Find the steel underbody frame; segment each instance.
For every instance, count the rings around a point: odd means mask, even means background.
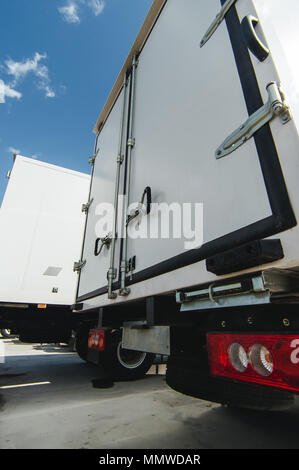
[[[83,304],[76,304],[73,308],[79,318],[93,319],[99,327],[118,328],[125,326],[132,328],[148,328],[155,326],[196,325],[203,331],[268,331],[270,324],[273,331],[294,331],[299,329],[298,307],[299,299],[297,288],[299,280],[299,271],[272,269],[235,277],[226,280],[187,289],[165,295],[154,296],[100,308],[94,308],[82,311]]]

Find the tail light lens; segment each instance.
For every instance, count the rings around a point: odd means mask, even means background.
[[[105,351],[105,330],[90,330],[89,333],[88,346],[90,349],[94,349],[100,351]]]
[[[239,372],[245,372],[247,368],[249,363],[247,354],[243,347],[243,346],[238,343],[233,343],[229,346],[228,351],[228,355],[232,366]]]
[[[264,346],[260,344],[255,344],[248,350],[248,355],[249,361],[255,371],[260,375],[265,377],[269,376],[273,373],[274,369],[274,364],[272,355],[270,351]]]
[[[287,390],[299,392],[299,335],[266,335],[220,334],[208,334],[207,339],[210,369],[212,375],[222,377],[265,385]]]

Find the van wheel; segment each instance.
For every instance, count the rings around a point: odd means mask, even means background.
[[[178,392],[197,398],[220,404],[229,408],[240,408],[264,411],[279,411],[286,410],[293,406],[294,402],[294,395],[288,392],[277,390],[264,386],[259,386],[255,384],[219,379],[211,377],[207,371],[201,371],[198,364],[190,364],[184,357],[178,358],[171,357],[167,365],[166,383],[173,389]]]
[[[134,351],[122,348],[122,331],[117,330],[107,333],[106,344],[106,350],[100,354],[100,359],[99,363],[104,369],[106,373],[111,379],[118,380],[135,380],[143,377],[149,370],[153,363],[155,355],[149,353]]]
[[[74,344],[74,348],[78,355],[81,359],[87,362],[88,347],[88,343],[89,331],[91,327],[90,325],[81,324],[76,333]]]
[[[0,331],[2,336],[5,338],[11,338],[14,336],[11,334],[11,330],[9,329],[1,329]]]

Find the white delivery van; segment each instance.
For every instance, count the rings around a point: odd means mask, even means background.
[[[155,0],[101,113],[95,126],[96,140],[90,201],[81,262],[77,266],[80,275],[75,311],[84,312],[90,323],[89,350],[104,362],[113,342],[119,364],[128,374],[141,368],[147,357],[140,352],[168,354],[167,382],[171,387],[186,394],[241,406],[272,407],[285,406],[299,390],[298,348],[299,344],[299,228],[297,222],[299,215],[299,138],[299,72],[296,52],[299,6],[298,1],[260,0]],[[122,340],[111,341],[111,329],[122,327]]]
[[[20,335],[21,339],[31,341],[64,340],[70,333],[70,306],[74,303],[76,287],[76,275],[73,271],[73,261],[80,256],[84,225],[84,214],[81,209],[88,197],[91,176],[22,156],[16,155],[0,211],[0,255],[2,266],[0,278],[0,327],[10,329]]]

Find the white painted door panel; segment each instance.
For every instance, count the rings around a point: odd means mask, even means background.
[[[215,151],[225,138],[249,117],[229,36],[225,22],[220,25],[216,32],[203,48],[199,47],[200,40],[221,6],[219,0],[212,0],[208,2],[171,0],[166,5],[140,56],[137,72],[136,101],[134,117],[134,132],[136,143],[133,153],[131,196],[131,202],[138,201],[145,187],[150,185],[154,203],[204,203],[204,244],[272,215],[255,145],[253,138],[226,158],[216,160]],[[147,268],[184,252],[185,239],[166,240],[128,239],[129,257],[136,255],[136,272]]]
[[[215,152],[224,140],[264,104],[268,97],[266,87],[271,81],[280,82],[281,74],[287,82],[289,75],[280,72],[284,65],[276,45],[272,56],[271,45],[278,42],[267,22],[267,13],[257,5],[265,5],[265,0],[238,0],[206,44],[200,49],[200,41],[221,7],[221,0],[168,0],[138,57],[133,117],[133,135],[135,143],[132,153],[129,205],[136,208],[146,187],[151,187],[152,203],[203,204],[203,247],[190,251],[184,236],[184,219],[180,238],[128,238],[128,261],[136,256],[136,269],[127,276],[127,285],[131,288],[129,297],[118,296],[116,303],[173,291],[177,289],[220,279],[207,271],[205,260],[209,257],[247,242],[268,237],[281,239],[285,257],[269,266],[296,266],[298,256],[293,241],[297,235],[296,220],[299,209],[297,175],[298,171],[296,116],[298,104],[293,95],[291,105],[295,107],[295,117],[284,126],[278,117],[257,132],[252,138],[224,158],[216,159]],[[110,303],[102,287],[106,285],[109,257],[107,252],[100,264],[93,256],[95,216],[88,226],[84,258],[91,261],[82,271],[80,290],[85,309]],[[270,47],[270,56],[261,63],[250,51],[242,36],[241,21],[247,15],[256,15],[263,11],[256,32]],[[113,200],[115,166],[105,158],[97,161],[94,196],[96,202]],[[110,148],[109,135],[114,141],[114,151],[109,153],[116,155],[121,106],[117,101],[100,134],[101,148]],[[155,226],[158,218],[154,205],[149,215],[142,215],[128,225],[132,228],[138,221],[139,232],[144,233],[145,227]],[[293,46],[292,38],[284,33],[284,44]],[[179,225],[170,218],[170,233]],[[105,182],[99,183],[106,170]],[[118,291],[120,284],[116,283],[113,290]],[[286,89],[289,95],[291,91],[289,82]],[[121,254],[118,245],[116,258]],[[280,17],[276,8],[276,22]],[[106,187],[108,174],[111,181]],[[296,0],[287,0],[290,5]],[[122,174],[124,185],[126,175]],[[264,19],[267,27],[263,29]]]
[[[97,144],[98,153],[95,161],[94,172],[90,197],[93,201],[89,209],[83,254],[83,260],[86,260],[86,264],[83,268],[80,275],[79,290],[78,295],[84,295],[100,288],[107,286],[107,274],[110,264],[110,249],[104,247],[99,256],[95,256],[94,252],[95,246],[95,242],[99,235],[97,231],[97,224],[105,213],[99,214],[99,209],[101,204],[109,204],[114,205],[115,187],[116,174],[120,127],[123,95],[124,91],[122,91],[118,98],[99,136]],[[117,239],[115,257],[116,267],[118,270],[119,253],[120,243]],[[107,226],[107,235],[111,231],[111,227]],[[121,180],[123,180],[123,168],[121,174]]]

